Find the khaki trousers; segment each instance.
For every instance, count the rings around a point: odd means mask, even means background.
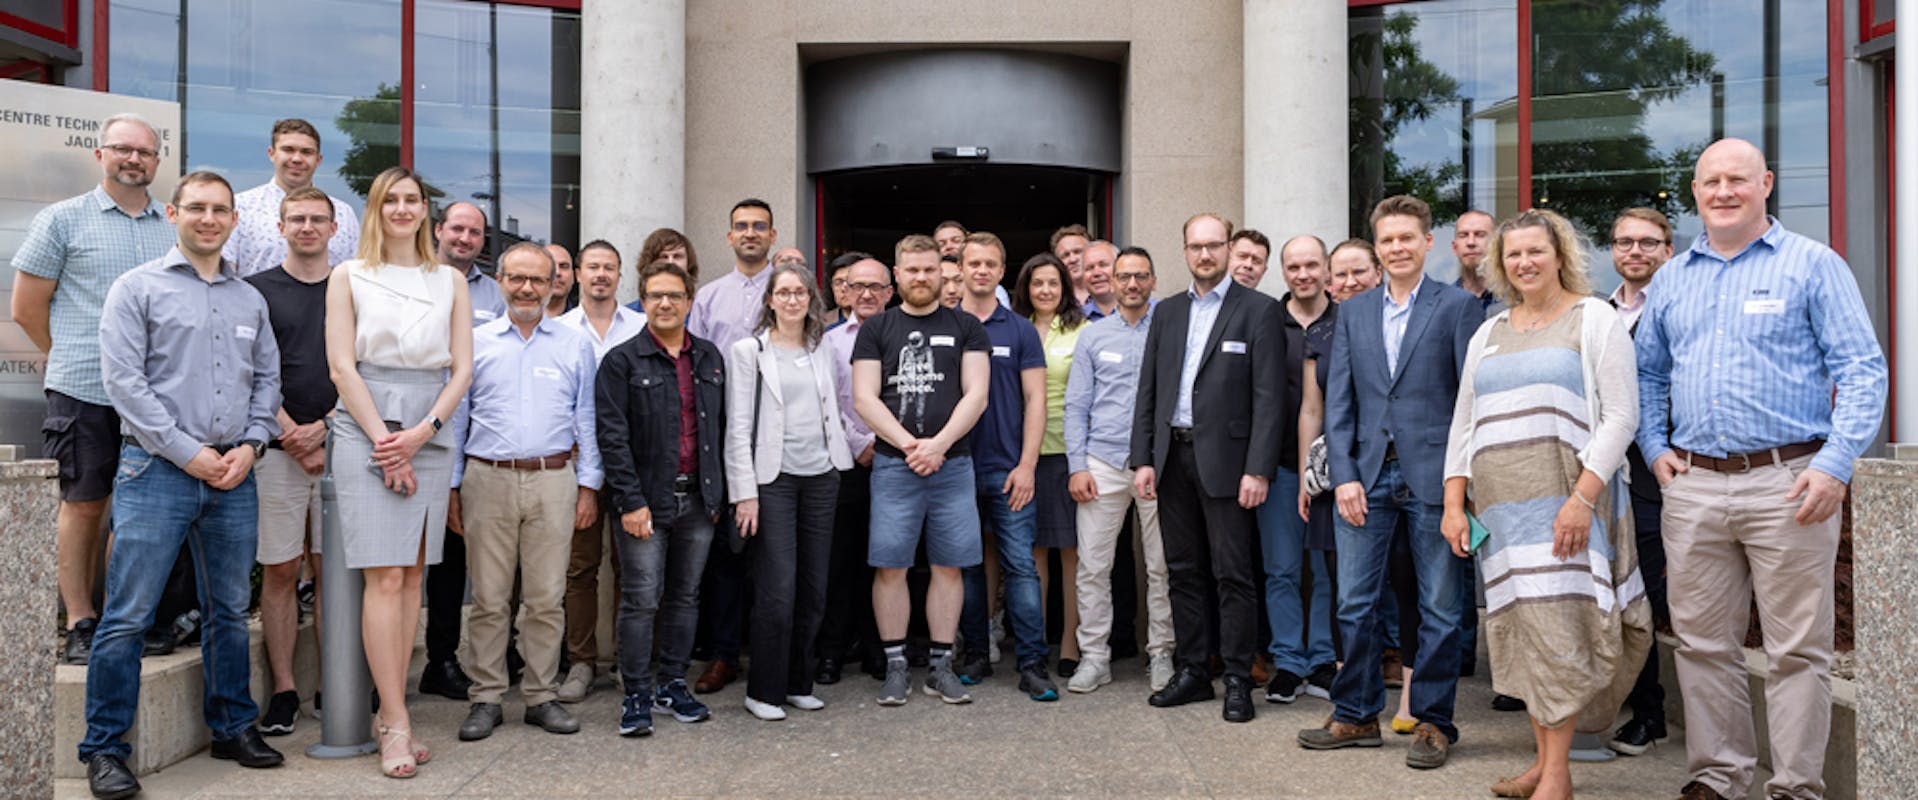
[[[1726,797],[1747,797],[1753,780],[1758,752],[1742,646],[1755,593],[1769,666],[1765,692],[1773,778],[1764,787],[1769,797],[1816,798],[1824,794],[1822,774],[1830,723],[1830,676],[1834,620],[1834,565],[1840,530],[1839,514],[1813,526],[1799,526],[1793,518],[1801,502],[1784,499],[1811,456],[1738,473],[1719,473],[1696,465],[1665,486],[1662,519],[1672,623],[1680,642],[1675,660],[1684,707],[1690,775]]]
[[[516,569],[520,577],[519,648],[525,662],[521,690],[528,707],[555,700],[559,657],[564,638],[564,595],[577,497],[575,473],[571,464],[558,469],[530,471],[496,467],[468,459],[460,496],[473,604],[466,624],[470,659],[465,664],[473,680],[471,701],[499,704],[508,684],[506,658]]]
[[[1153,654],[1171,654],[1174,642],[1172,612],[1168,586],[1168,571],[1161,539],[1157,500],[1136,499],[1132,489],[1133,473],[1088,456],[1087,463],[1099,493],[1095,500],[1077,505],[1076,522],[1079,540],[1079,560],[1076,575],[1080,621],[1077,636],[1083,660],[1110,661],[1109,637],[1113,619],[1111,573],[1126,511],[1136,503],[1137,525],[1148,587],[1144,593],[1149,617],[1147,651]]]

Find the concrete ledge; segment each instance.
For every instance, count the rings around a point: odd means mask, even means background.
[[[144,776],[177,763],[210,746],[210,735],[203,718],[204,676],[199,648],[183,648],[168,656],[142,659],[139,700],[133,724],[125,737],[133,749],[128,763],[137,775]],[[77,759],[77,746],[85,734],[86,667],[62,665],[56,669],[53,759],[56,778],[85,778],[85,765]],[[316,630],[309,620],[300,627],[294,662],[295,682],[303,701],[303,712],[310,709],[312,695],[318,684],[318,651],[313,642]],[[252,695],[263,711],[272,687],[261,630],[255,622],[249,626],[249,657]]]
[[[1825,758],[1826,796],[1830,798],[1852,798],[1857,796],[1857,684],[1835,676],[1832,680],[1832,704],[1830,729]],[[1768,660],[1763,650],[1746,648],[1746,668],[1759,750],[1758,761],[1762,770],[1770,771],[1770,761],[1765,690]],[[1674,653],[1678,643],[1675,637],[1658,634],[1661,682],[1665,689],[1668,722],[1684,727],[1683,701],[1675,669]]]

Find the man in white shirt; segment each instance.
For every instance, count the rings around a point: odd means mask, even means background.
[[[264,184],[239,193],[235,200],[238,222],[237,228],[226,244],[223,256],[235,262],[242,277],[273,268],[287,258],[286,240],[279,231],[280,203],[289,193],[311,185],[322,159],[319,132],[305,119],[288,118],[274,122],[268,154],[274,168],[274,178]],[[334,196],[331,200],[336,229],[327,246],[328,262],[334,264],[356,257],[361,224],[349,205]]]

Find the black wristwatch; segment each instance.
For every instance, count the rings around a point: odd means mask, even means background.
[[[257,439],[247,439],[239,441],[239,444],[249,447],[253,450],[256,460],[263,459],[267,446],[265,442]]]

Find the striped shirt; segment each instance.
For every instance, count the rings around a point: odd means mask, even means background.
[[[98,184],[90,192],[46,207],[36,215],[11,262],[15,270],[57,282],[49,309],[49,326],[52,344],[46,363],[45,388],[97,406],[112,405],[102,382],[99,337],[102,310],[109,289],[116,278],[138,266],[165,256],[177,241],[176,228],[166,220],[162,203],[149,197],[147,207],[137,215],[128,216]]]
[[[1844,260],[1823,244],[1785,230],[1774,218],[1768,232],[1728,259],[1711,250],[1705,234],[1654,274],[1636,334],[1641,413],[1637,441],[1648,462],[1675,447],[1718,458],[1813,440],[1826,441],[1810,467],[1848,482],[1853,464],[1872,440],[1881,421],[1887,390],[1887,367],[1855,279]]]

